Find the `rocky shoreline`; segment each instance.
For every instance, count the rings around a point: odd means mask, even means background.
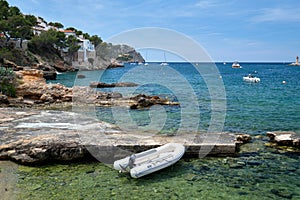
[[[137,85],[133,83],[120,83],[108,84],[99,82],[93,83],[89,86],[68,88],[60,84],[47,84],[42,71],[35,69],[24,69],[15,72],[18,79],[17,92],[17,97],[13,98],[0,94],[0,160],[12,160],[19,163],[28,164],[46,163],[60,161],[71,161],[95,157],[99,160],[104,159],[108,162],[112,162],[113,156],[122,157],[124,153],[129,151],[138,152],[170,142],[177,142],[184,143],[187,149],[186,156],[197,157],[201,156],[201,149],[209,149],[208,155],[220,156],[225,155],[234,155],[238,153],[240,145],[251,141],[251,137],[246,134],[218,133],[212,136],[216,139],[213,143],[206,142],[205,134],[201,133],[170,136],[162,135],[154,135],[150,133],[143,134],[125,131],[114,125],[99,121],[93,117],[86,115],[91,107],[100,106],[125,106],[131,109],[137,109],[146,108],[157,104],[179,106],[178,102],[173,102],[157,96],[149,96],[141,94],[131,97],[123,97],[121,93],[111,92],[106,93],[94,90],[95,87],[133,87]],[[278,148],[292,152],[300,152],[300,135],[293,132],[266,132],[269,140],[265,145],[269,147]],[[56,106],[58,111],[48,110]],[[74,111],[65,113],[64,109]],[[115,153],[121,149],[123,151]]]
[[[233,156],[239,153],[239,149],[240,145],[251,142],[251,137],[246,134],[221,133],[209,136],[215,137],[213,142],[208,142],[207,137],[204,133],[190,134],[182,134],[171,136],[147,133],[141,133],[124,131],[115,125],[100,121],[91,116],[85,115],[81,113],[60,111],[8,108],[1,108],[0,117],[0,160],[11,160],[23,164],[37,164],[66,161],[74,161],[90,159],[97,159],[108,163],[112,163],[114,159],[119,158],[130,152],[138,152],[170,142],[178,142],[183,143],[186,147],[186,157],[201,157],[201,148],[208,149],[207,155],[214,156]],[[299,142],[300,136],[293,132],[268,132],[269,141],[265,142],[265,146],[280,148],[286,147],[287,151],[299,152]],[[286,146],[292,144],[293,149]],[[284,134],[284,141],[281,139]],[[286,143],[287,139],[291,142]]]
[[[123,97],[122,94],[115,92],[100,92],[93,89],[93,88],[106,87],[133,87],[138,85],[134,83],[116,83],[112,84],[100,83],[93,83],[89,86],[76,87],[70,88],[60,84],[46,84],[43,71],[34,69],[23,69],[15,72],[18,80],[18,84],[16,87],[16,97],[8,97],[0,93],[0,106],[5,107],[47,107],[53,104],[69,105],[78,104],[89,104],[97,106],[111,106],[115,105],[120,106],[127,106],[135,109],[147,107],[157,104],[162,105],[179,105],[178,102],[172,102],[167,99],[156,96],[139,95],[132,97]]]

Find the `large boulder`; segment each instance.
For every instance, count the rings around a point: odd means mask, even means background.
[[[46,84],[46,81],[44,77],[43,71],[34,69],[28,69],[16,72],[17,76],[20,78],[20,82],[21,82],[17,87],[17,96],[22,98],[28,102],[29,101],[33,102],[34,103],[43,103],[48,102],[52,103],[58,100],[61,101],[71,101],[72,99],[72,88],[68,88],[60,84]]]

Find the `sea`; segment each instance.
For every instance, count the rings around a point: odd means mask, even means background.
[[[108,88],[96,90],[108,92],[119,92],[124,96],[141,94],[152,95],[167,98],[171,101],[180,102],[178,106],[164,106],[160,105],[148,108],[134,110],[121,108],[119,110],[108,107],[95,107],[95,115],[98,119],[112,123],[124,128],[133,127],[142,130],[152,131],[156,134],[176,134],[181,131],[196,131],[200,132],[219,131],[231,133],[244,133],[252,135],[252,142],[243,145],[236,156],[226,157],[185,158],[170,167],[139,179],[133,179],[127,174],[121,174],[109,167],[99,162],[86,162],[55,164],[43,166],[18,166],[16,173],[18,177],[18,199],[231,199],[300,199],[300,153],[287,148],[280,149],[269,146],[266,131],[293,131],[300,134],[300,67],[292,67],[285,63],[240,63],[243,68],[236,69],[232,68],[230,63],[171,63],[167,66],[162,66],[158,63],[150,63],[146,65],[131,64],[127,63],[125,67],[94,71],[88,71],[68,72],[59,74],[56,80],[48,83],[60,83],[69,87],[88,85],[95,80],[108,83],[123,82],[134,82],[139,86],[128,88]],[[251,83],[243,81],[243,77],[250,74],[260,78],[260,83]],[[128,117],[127,123],[132,123],[132,126],[126,126],[117,117]],[[78,78],[79,74],[83,74],[85,78]]]
[[[258,134],[264,134],[268,131],[291,131],[300,132],[300,67],[292,67],[285,63],[242,63],[242,68],[231,68],[231,63],[218,63],[214,64],[196,63],[169,63],[169,66],[162,66],[158,63],[152,63],[145,65],[124,64],[126,67],[94,71],[69,72],[58,75],[57,80],[48,82],[55,83],[60,83],[69,87],[76,85],[89,85],[90,82],[99,81],[107,83],[126,82],[133,82],[139,84],[136,88],[113,88],[99,89],[100,91],[109,92],[120,92],[125,96],[133,96],[138,94],[155,95],[179,102],[182,106],[164,106],[166,114],[165,125],[160,132],[175,133],[180,127],[180,123],[185,120],[184,117],[193,120],[199,119],[199,124],[193,124],[200,131],[207,131],[213,118],[211,113],[219,113],[223,114],[224,120],[220,120],[223,124],[221,131],[237,133]],[[150,123],[149,109],[131,110],[130,115],[138,126],[144,126]],[[110,108],[96,107],[99,119],[113,123],[117,123]],[[249,74],[251,74],[261,79],[260,83],[250,83],[243,81],[243,77]],[[86,78],[83,80],[77,78],[77,74],[83,74]],[[193,112],[187,109],[188,104],[192,105]],[[185,110],[190,114],[184,115]],[[223,107],[216,110],[214,107]],[[202,68],[210,68],[207,70],[202,70]]]

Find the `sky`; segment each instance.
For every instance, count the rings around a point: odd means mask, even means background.
[[[43,18],[48,22],[61,22],[66,27],[73,27],[93,35],[98,35],[105,41],[125,31],[149,27],[163,28],[175,31],[186,36],[201,45],[209,55],[213,61],[220,62],[228,62],[237,60],[241,62],[294,62],[297,55],[300,55],[300,0],[189,0],[185,1],[173,0],[153,0],[149,1],[131,0],[40,0],[8,0],[9,5],[19,7],[22,13],[35,15]],[[149,61],[156,61],[161,54],[155,56],[147,55]],[[141,50],[142,55],[145,57],[146,51]]]

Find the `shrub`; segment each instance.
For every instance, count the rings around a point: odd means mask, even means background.
[[[16,89],[15,87],[16,83],[16,79],[15,74],[12,69],[8,68],[0,67],[0,92],[8,96],[15,97],[16,95]]]

